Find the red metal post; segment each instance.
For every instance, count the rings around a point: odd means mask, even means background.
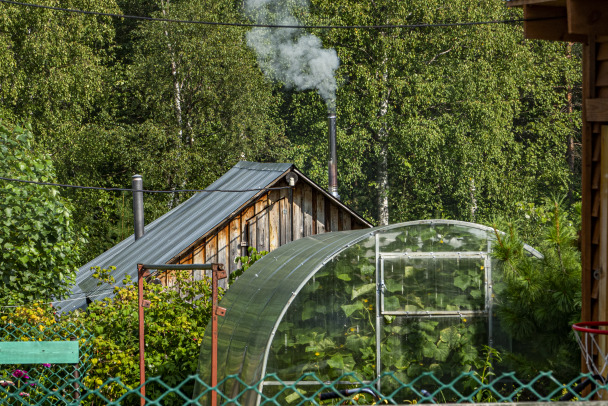
[[[140,379],[140,405],[145,406],[145,364],[144,351],[145,347],[144,326],[143,288],[143,279],[145,268],[140,263],[138,266],[138,307],[139,329],[139,357]]]
[[[211,393],[211,402],[212,406],[217,406],[217,394],[216,390],[217,382],[217,342],[218,336],[217,327],[217,313],[216,315],[218,296],[218,277],[217,272],[219,269],[219,264],[213,264],[212,273],[212,337],[211,366],[211,385],[214,389]]]
[[[222,264],[212,264],[212,335],[211,340],[212,340],[211,363],[211,385],[214,389],[211,393],[211,402],[212,406],[217,406],[217,393],[216,389],[218,377],[217,369],[218,365],[218,356],[217,352],[218,348],[218,314],[225,315],[225,309],[218,307],[218,280],[223,279],[227,276]]]

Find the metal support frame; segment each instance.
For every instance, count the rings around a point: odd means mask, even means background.
[[[149,307],[149,302],[144,300],[143,284],[144,278],[150,276],[149,270],[167,271],[172,270],[212,270],[212,356],[212,380],[211,385],[214,389],[217,385],[217,344],[218,334],[217,317],[225,315],[226,309],[218,306],[218,279],[225,279],[227,275],[223,264],[215,263],[211,264],[138,264],[138,308],[139,330],[139,358],[140,380],[140,406],[146,405],[145,394],[145,334],[144,307]],[[215,389],[211,393],[212,406],[217,406],[217,393]]]

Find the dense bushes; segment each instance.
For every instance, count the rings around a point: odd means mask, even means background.
[[[508,225],[509,233],[505,236],[498,235],[494,248],[494,255],[501,260],[505,291],[500,296],[505,299],[496,307],[502,326],[514,339],[514,349],[523,355],[504,354],[503,358],[509,370],[517,370],[519,375],[535,376],[539,371],[553,370],[557,377],[564,379],[577,375],[580,370],[580,353],[571,331],[571,324],[580,319],[581,309],[581,269],[580,252],[577,245],[578,215],[561,210],[559,202],[551,201],[540,207],[528,206],[524,217],[527,221],[528,232],[532,229],[536,230],[536,241],[525,241],[534,245],[544,256],[543,261],[536,261],[524,254],[523,243],[517,232],[518,227],[512,224]],[[528,234],[528,238],[533,239],[533,234]]]
[[[80,246],[84,241],[83,234],[77,231],[71,218],[71,207],[68,201],[62,198],[54,187],[0,180],[0,245],[2,252],[0,259],[0,303],[14,305],[63,296],[70,291],[70,286],[74,282],[76,267],[80,257]],[[33,147],[31,130],[19,126],[9,127],[0,122],[0,175],[7,178],[17,178],[25,181],[54,182],[54,168],[48,156],[37,153]]]
[[[67,325],[78,325],[94,336],[88,359],[91,365],[83,381],[87,387],[98,390],[109,399],[115,399],[127,392],[123,386],[113,383],[102,385],[111,378],[118,377],[123,384],[133,388],[139,386],[139,356],[137,294],[137,286],[127,278],[121,286],[116,286],[113,279],[106,270],[97,269],[95,274],[101,284],[109,284],[114,291],[114,297],[91,303],[86,311],[77,311],[59,316],[51,305],[38,303],[17,308],[2,318],[2,326],[9,323],[23,325],[28,324],[60,329]],[[209,279],[191,281],[186,273],[177,272],[175,276],[175,285],[169,288],[153,283],[144,283],[145,299],[150,301],[150,307],[145,310],[145,357],[147,377],[159,376],[167,385],[177,385],[196,372],[201,340],[211,314],[211,288]],[[163,389],[154,385],[147,385],[146,394],[156,398]],[[170,396],[163,398],[163,404],[173,404]],[[187,394],[189,390],[186,384],[181,390]],[[133,397],[133,402],[138,404],[139,400]],[[128,399],[122,404],[131,404]],[[178,399],[175,404],[182,404]]]

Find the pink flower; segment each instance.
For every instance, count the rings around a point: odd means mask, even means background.
[[[20,393],[19,395],[23,397],[28,397],[30,396],[29,393],[24,392],[20,392]]]
[[[47,368],[51,367],[51,364],[47,363],[43,363],[42,365]]]
[[[27,371],[16,369],[12,374],[13,377],[18,379],[22,378],[26,380],[30,378],[27,373]]]
[[[9,385],[13,385],[15,384],[11,381],[7,381],[1,380],[0,383],[1,386],[4,387],[8,386]]]

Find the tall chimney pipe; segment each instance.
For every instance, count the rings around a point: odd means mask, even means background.
[[[135,240],[137,240],[144,235],[144,222],[143,199],[143,183],[142,176],[137,174],[132,176],[133,205],[134,223],[134,230]]]
[[[336,141],[336,117],[335,113],[330,112],[328,116],[329,144],[330,157],[328,165],[329,192],[337,199],[341,199],[338,193],[337,172],[337,164]]]

